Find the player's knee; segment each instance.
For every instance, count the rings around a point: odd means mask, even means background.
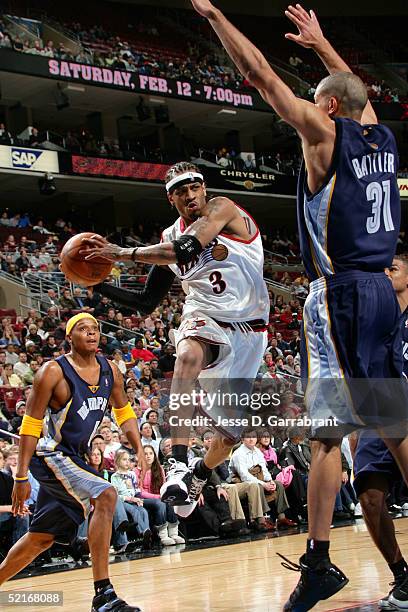
[[[200,350],[194,350],[194,346],[193,348],[185,349],[180,350],[177,356],[176,367],[178,376],[185,378],[198,375],[202,368],[202,354]]]
[[[111,486],[101,493],[101,494],[96,501],[98,506],[98,510],[101,511],[113,512],[117,501],[117,493],[115,487]]]
[[[359,500],[361,504],[362,509],[365,515],[369,517],[374,516],[378,516],[381,512],[383,507],[384,501],[384,493],[382,492],[371,489],[365,491],[359,496]]]
[[[47,533],[35,533],[29,532],[30,543],[30,547],[34,548],[39,553],[51,547],[54,542],[54,535]]]

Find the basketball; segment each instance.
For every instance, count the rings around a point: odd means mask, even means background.
[[[97,235],[91,232],[85,232],[74,236],[65,244],[60,255],[61,262],[60,269],[71,282],[84,286],[89,286],[97,284],[103,281],[110,273],[112,267],[112,263],[102,258],[96,258],[89,261],[85,260],[86,253],[80,254],[79,251],[85,251],[90,249],[89,245],[83,243],[82,240],[90,238]]]

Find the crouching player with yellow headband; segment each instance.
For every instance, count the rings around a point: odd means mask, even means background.
[[[79,457],[80,445],[89,444],[96,432],[110,403],[117,423],[128,438],[143,465],[144,457],[135,415],[126,397],[121,374],[115,365],[96,353],[99,345],[100,333],[97,319],[86,313],[79,313],[67,321],[66,334],[71,343],[71,352],[45,364],[36,375],[20,431],[21,437],[17,472],[12,497],[12,509],[14,516],[25,513],[25,501],[31,496],[27,474],[29,469],[40,484],[36,509],[28,532],[10,550],[0,569],[0,584],[11,578],[56,541],[65,543],[75,539],[78,525],[90,514],[88,538],[91,553],[95,592],[92,604],[92,612],[108,609],[113,612],[133,612],[141,609],[129,605],[117,596],[109,580],[108,562],[112,523],[117,495],[113,486],[105,480]]]

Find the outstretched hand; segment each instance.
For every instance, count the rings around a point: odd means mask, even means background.
[[[84,248],[79,251],[79,254],[83,256],[88,261],[97,258],[101,258],[109,261],[114,262],[120,259],[121,247],[117,245],[110,243],[104,238],[96,236],[91,236],[93,237],[83,239]]]
[[[210,19],[215,15],[216,7],[208,0],[191,0],[193,6],[196,11],[205,18]]]
[[[285,34],[285,38],[293,41],[306,48],[314,48],[325,38],[315,13],[311,9],[309,13],[299,4],[295,4],[297,6],[289,5],[287,10],[284,12],[291,22],[295,24],[298,29],[298,34],[289,33]]]

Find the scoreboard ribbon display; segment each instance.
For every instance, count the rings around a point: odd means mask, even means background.
[[[141,74],[134,72],[112,68],[87,65],[72,61],[47,58],[1,49],[0,54],[0,71],[21,73],[29,75],[50,78],[58,81],[65,80],[82,84],[132,92],[139,94],[148,94],[173,98],[220,105],[224,107],[239,108],[268,112],[272,112],[270,106],[266,104],[255,89],[248,91],[209,85],[184,79],[180,80]]]

